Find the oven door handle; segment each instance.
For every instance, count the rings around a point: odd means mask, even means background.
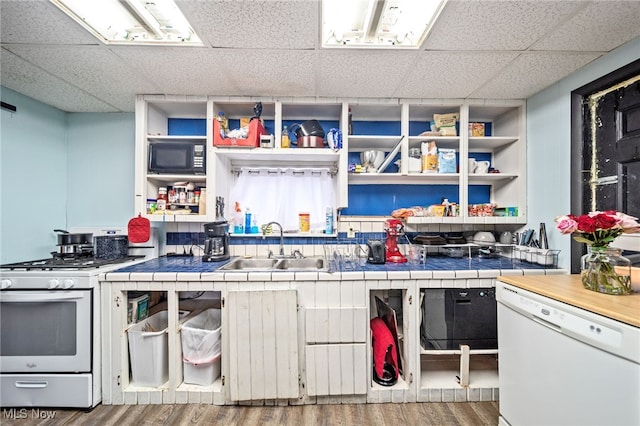
[[[32,292],[8,292],[0,294],[0,301],[5,302],[44,302],[70,300],[79,300],[86,296],[84,293],[80,294],[77,292],[57,292],[42,293]]]
[[[14,385],[18,388],[45,388],[49,385],[47,381],[16,381]]]

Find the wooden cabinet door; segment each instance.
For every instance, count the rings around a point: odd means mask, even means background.
[[[298,376],[297,301],[295,290],[277,290],[275,291],[239,291],[229,292],[227,298],[229,343],[229,376],[230,397],[232,401],[299,398]]]

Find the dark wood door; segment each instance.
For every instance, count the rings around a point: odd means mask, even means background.
[[[617,210],[640,218],[640,58],[617,70],[579,88],[572,92],[572,132],[571,185],[571,214],[583,214],[590,211]],[[571,273],[580,273],[580,259],[586,250],[585,245],[571,240]]]
[[[585,144],[583,155],[583,197],[583,212],[595,210],[615,210],[624,212],[633,216],[640,217],[640,79],[621,87],[614,86],[589,96],[584,104],[585,110],[584,130]]]

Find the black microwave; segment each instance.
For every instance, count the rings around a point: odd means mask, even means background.
[[[206,142],[185,141],[183,142],[152,142],[149,144],[148,157],[148,172],[162,174],[206,174]]]

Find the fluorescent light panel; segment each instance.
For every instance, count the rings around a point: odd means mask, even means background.
[[[202,42],[173,0],[55,0],[50,1],[95,36],[105,44],[124,45],[162,45],[203,46]]]
[[[420,48],[435,20],[444,6],[447,0],[322,0],[322,46],[326,48],[402,48],[415,49]]]

